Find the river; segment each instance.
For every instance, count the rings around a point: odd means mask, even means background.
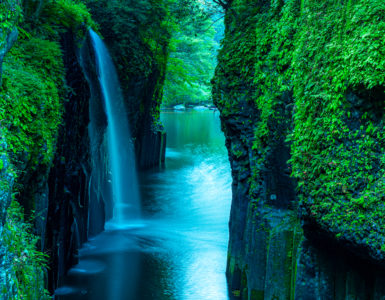
[[[166,161],[163,167],[139,173],[139,180],[142,208],[142,217],[140,221],[130,222],[118,229],[110,229],[91,239],[80,251],[80,263],[70,270],[66,278],[56,293],[56,299],[131,300],[222,300],[229,299],[225,274],[227,254],[228,232],[228,224],[231,201],[231,173],[223,134],[220,130],[219,112],[190,110],[186,112],[162,112],[161,119],[167,133]]]

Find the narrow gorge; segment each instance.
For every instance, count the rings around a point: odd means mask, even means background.
[[[0,6],[0,299],[113,300],[241,300],[385,299],[384,156],[385,62],[385,2],[380,0],[139,0],[3,0]]]

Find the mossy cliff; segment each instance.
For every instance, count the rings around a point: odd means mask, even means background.
[[[231,288],[244,299],[308,299],[300,283],[306,282],[312,272],[329,283],[324,290],[318,283],[311,286],[307,296],[321,295],[321,299],[349,297],[353,283],[346,279],[347,272],[326,267],[317,270],[325,251],[319,249],[318,242],[332,244],[348,256],[352,255],[377,264],[383,264],[385,235],[382,215],[384,211],[383,157],[385,140],[383,134],[385,88],[384,83],[385,54],[384,25],[384,3],[378,0],[332,1],[289,0],[283,1],[233,0],[226,11],[226,35],[218,58],[219,62],[213,82],[214,100],[220,111],[233,173],[233,204],[231,212],[228,275]],[[269,290],[269,283],[277,281],[272,269],[285,273],[285,288]],[[370,295],[384,295],[376,290],[382,285],[369,283],[357,275],[361,280],[360,288]],[[284,221],[292,215],[299,215],[306,239],[295,225],[296,221]],[[270,258],[278,250],[278,256],[291,257],[291,263]],[[342,288],[343,283],[334,281],[338,274],[349,282]],[[383,275],[373,270],[374,281],[383,280]]]
[[[168,45],[171,37],[169,29],[172,18],[168,9],[167,1],[143,0],[139,1],[133,0],[114,1],[102,0],[86,0],[95,19],[100,25],[100,32],[109,48],[118,72],[132,131],[132,135],[135,140],[136,153],[139,167],[146,168],[158,165],[160,160],[164,160],[165,150],[165,134],[160,122],[159,116],[168,54]]]
[[[54,0],[34,1],[19,1],[8,0],[1,3],[0,42],[0,72],[2,76],[0,95],[0,123],[2,140],[6,146],[6,160],[0,159],[0,172],[5,172],[5,166],[13,165],[11,182],[4,176],[0,178],[2,194],[0,216],[4,215],[9,203],[7,194],[11,194],[24,208],[12,205],[9,214],[13,219],[10,224],[20,224],[20,228],[13,227],[8,231],[11,235],[18,230],[33,216],[34,228],[28,227],[18,241],[20,247],[28,246],[34,250],[38,249],[48,254],[49,273],[48,283],[51,290],[57,287],[68,268],[77,261],[77,250],[88,237],[101,231],[107,217],[105,213],[105,200],[98,182],[92,179],[92,162],[88,127],[90,120],[90,99],[99,105],[98,134],[103,138],[106,122],[94,64],[94,55],[87,32],[90,27],[105,34],[108,42],[108,33],[117,29],[126,33],[119,17],[107,23],[104,16],[99,15],[91,1]],[[115,45],[111,45],[113,57],[117,64],[123,86],[138,84],[135,90],[135,103],[131,104],[134,95],[126,94],[128,112],[136,118],[131,119],[137,141],[142,140],[146,132],[150,132],[145,142],[137,142],[137,148],[145,159],[143,166],[155,165],[161,160],[163,139],[159,122],[159,109],[167,52],[167,34],[158,48],[157,40],[152,38],[154,28],[148,28],[149,32],[138,23],[134,23],[128,31],[137,33],[140,27],[141,35],[132,40],[130,35],[114,36]],[[22,287],[31,284],[35,271],[36,279],[45,266],[45,258],[37,252],[39,272],[22,252],[17,254],[24,258],[22,268],[33,273],[16,273],[19,287],[11,287],[10,293],[3,297],[30,297]],[[146,54],[148,64],[142,64],[140,58],[127,60],[125,55],[132,47]],[[162,21],[156,8],[164,2],[149,3],[153,7],[148,16],[160,21],[153,25],[158,29],[167,32],[165,26],[158,26]],[[130,15],[135,7],[134,2],[126,4],[127,11],[119,11],[121,19]],[[9,273],[9,269],[0,267],[0,280]],[[124,55],[118,54],[117,44],[124,44]],[[93,19],[86,5],[95,10]],[[39,241],[33,238],[32,231],[40,237]],[[44,280],[40,277],[39,282],[33,284],[41,286]],[[148,147],[151,151],[147,152],[140,147]],[[142,65],[141,73],[135,68]],[[26,216],[24,222],[23,208]]]

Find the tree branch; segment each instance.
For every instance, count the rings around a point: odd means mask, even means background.
[[[233,0],[211,0],[215,3],[219,5],[225,9],[227,9],[228,8],[232,1]]]

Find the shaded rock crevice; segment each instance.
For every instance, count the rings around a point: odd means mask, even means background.
[[[47,225],[47,248],[50,252],[51,262],[51,267],[49,279],[51,288],[55,288],[60,284],[60,280],[65,274],[69,267],[77,262],[77,251],[88,238],[89,226],[89,189],[91,172],[90,149],[90,142],[88,133],[90,88],[88,82],[83,74],[83,69],[79,62],[80,54],[73,33],[63,34],[62,41],[64,63],[67,70],[66,77],[67,84],[71,90],[64,105],[63,123],[60,127],[54,164],[50,171],[48,180],[49,194],[49,203]],[[86,47],[86,41],[82,41],[84,47]]]

